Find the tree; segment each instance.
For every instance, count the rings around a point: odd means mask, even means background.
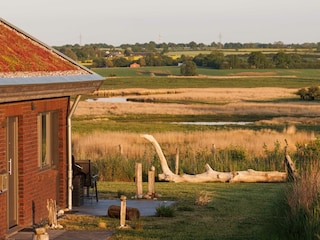
[[[104,67],[106,67],[106,62],[104,58],[97,58],[93,59],[93,67],[99,68]]]
[[[113,61],[108,59],[107,61],[106,59],[106,67],[114,67]]]
[[[117,58],[113,59],[114,68],[115,67],[128,67],[130,63],[126,58],[120,57],[121,58]]]
[[[196,72],[197,68],[196,64],[192,61],[188,60],[190,61],[186,61],[181,65],[180,69],[181,75],[186,76],[194,76],[198,74]]]
[[[192,40],[189,44],[190,49],[196,49],[197,47],[197,43],[193,41]]]
[[[147,51],[151,52],[155,52],[156,50],[156,43],[154,41],[150,41],[147,45],[146,43],[146,47],[145,47]]]
[[[144,58],[140,58],[138,61],[138,62],[140,65],[141,66],[146,66],[146,62]]]
[[[320,42],[318,42],[317,45],[317,52],[320,52]]]
[[[289,56],[288,56],[282,51],[278,52],[275,56],[274,54],[273,61],[274,63],[277,68],[288,68],[289,62]]]
[[[227,60],[229,64],[230,68],[238,68],[240,66],[241,60],[238,56],[239,55],[228,55],[227,58]]]
[[[131,50],[127,48],[127,49],[124,50],[124,55],[127,56],[131,56],[133,52],[131,51],[133,50]]]
[[[264,68],[267,62],[266,56],[261,52],[259,51],[257,52],[251,52],[249,56],[247,62],[248,60],[248,63],[252,66],[250,67],[259,68]]]
[[[76,54],[74,53],[70,47],[64,47],[60,49],[60,53],[61,52],[70,58],[76,61],[78,60],[78,58]]]
[[[193,58],[193,62],[195,62],[197,66],[206,66],[207,62],[206,61],[206,55],[205,55],[201,53],[197,55]]]
[[[213,41],[210,45],[210,47],[215,48],[219,47],[218,46],[218,44],[214,42]]]
[[[222,51],[213,51],[211,54],[207,55],[206,60],[206,66],[209,67],[216,69],[220,69],[222,65],[224,62],[224,55]]]

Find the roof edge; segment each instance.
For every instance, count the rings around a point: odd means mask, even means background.
[[[101,81],[105,80],[105,78],[93,72],[92,74],[71,75],[57,76],[50,76],[28,77],[20,77],[4,78],[0,78],[1,79],[0,86],[21,85],[27,85],[34,84],[32,85],[43,84],[64,83],[80,82],[91,81]]]
[[[48,50],[53,52],[62,58],[70,62],[83,70],[88,72],[92,74],[96,74],[94,72],[84,66],[83,66],[67,56],[63,54],[57,50],[41,41],[33,36],[27,33],[21,29],[12,24],[0,17],[0,22],[1,22],[13,29],[19,33],[32,40],[36,42]]]

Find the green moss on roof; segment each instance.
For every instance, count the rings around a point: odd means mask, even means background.
[[[71,71],[75,70],[79,70],[79,67],[68,61],[60,56],[49,48],[44,47],[37,42],[14,29],[0,21],[0,73],[29,72],[38,72]]]

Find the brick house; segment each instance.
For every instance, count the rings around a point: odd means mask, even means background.
[[[98,89],[104,79],[100,76],[83,67],[4,20],[0,18],[0,224],[0,239],[4,237],[7,233],[16,229],[39,223],[47,218],[48,212],[46,207],[47,199],[55,199],[60,208],[70,207],[70,196],[72,192],[71,143],[71,117],[82,94],[89,94]],[[71,96],[76,96],[75,100],[71,101]]]

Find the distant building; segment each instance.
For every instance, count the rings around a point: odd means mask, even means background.
[[[140,66],[140,64],[136,63],[132,63],[131,65],[130,63],[130,68],[139,68]]]
[[[94,73],[48,46],[40,42],[21,30],[0,18],[0,153],[0,239],[4,238],[8,232],[18,228],[26,227],[43,221],[48,217],[47,198],[56,200],[58,207],[63,209],[70,206],[72,198],[72,176],[70,143],[71,117],[82,94],[90,94],[99,88],[104,78]],[[69,96],[78,96],[72,104]]]

